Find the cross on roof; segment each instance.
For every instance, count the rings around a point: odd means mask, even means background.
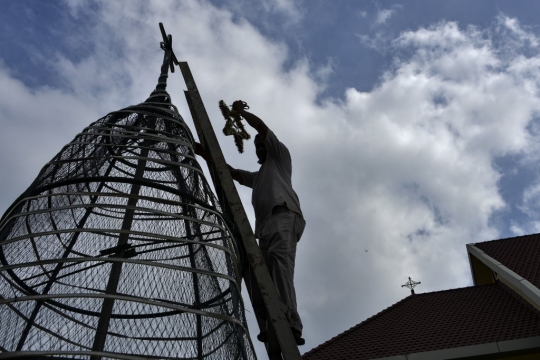
[[[414,291],[414,287],[422,283],[411,280],[411,277],[407,278],[410,280],[403,285],[400,286],[402,287],[406,287],[410,289],[411,290],[411,294],[415,294]]]
[[[168,75],[168,71],[170,68],[171,73],[174,73],[174,65],[178,65],[179,63],[173,51],[172,46],[172,35],[167,35],[163,25],[160,21],[159,25],[163,40],[160,44],[161,49],[165,51],[163,63],[161,68],[161,72],[156,89],[165,90],[166,86],[166,82]]]

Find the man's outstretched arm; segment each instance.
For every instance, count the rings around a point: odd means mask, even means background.
[[[233,103],[232,107],[236,111],[245,119],[247,123],[257,131],[260,136],[262,142],[265,140],[268,130],[267,126],[260,118],[244,109],[244,102],[239,100],[238,100]]]
[[[208,163],[211,162],[211,157],[209,152],[199,143],[195,142],[194,145],[194,149],[196,154],[204,158]],[[228,167],[231,174],[232,178],[238,182],[243,185],[243,178],[240,172],[236,169],[227,164]]]

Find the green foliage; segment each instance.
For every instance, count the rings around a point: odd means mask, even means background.
[[[226,123],[223,129],[223,133],[227,136],[233,136],[237,148],[239,153],[243,153],[244,149],[243,140],[247,140],[251,138],[250,134],[246,131],[242,122],[242,118],[238,112],[228,107],[222,99],[219,103],[219,107],[224,118]]]

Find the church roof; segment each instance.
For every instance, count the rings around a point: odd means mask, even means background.
[[[497,282],[493,284],[412,295],[304,354],[303,360],[322,360],[371,359],[482,344],[540,336],[540,312],[518,296],[504,284]]]
[[[474,244],[474,246],[480,249],[486,254],[499,262],[531,283],[538,288],[540,288],[540,268],[539,264],[540,254],[540,234],[534,234],[523,236],[499,240],[490,241]]]

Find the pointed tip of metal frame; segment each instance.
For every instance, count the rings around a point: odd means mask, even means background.
[[[159,27],[164,41],[167,41],[167,36],[164,28],[163,23],[159,22]]]

